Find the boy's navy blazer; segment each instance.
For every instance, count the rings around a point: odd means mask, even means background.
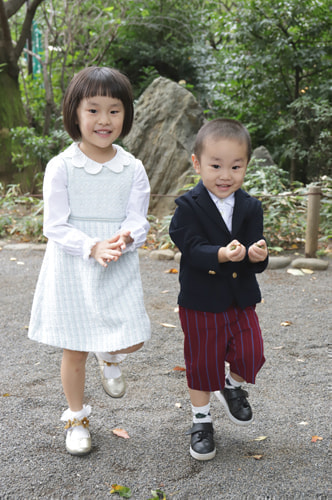
[[[179,305],[190,309],[211,312],[222,312],[235,305],[243,309],[261,301],[261,295],[255,274],[264,271],[268,263],[268,258],[263,262],[252,264],[249,260],[247,255],[243,261],[237,263],[230,262],[224,263],[218,263],[218,249],[236,239],[248,249],[250,245],[263,238],[263,210],[260,202],[241,189],[235,192],[235,202],[232,223],[232,234],[227,228],[218,209],[201,181],[193,189],[176,199],[177,207],[170,225],[170,236],[182,254],[180,266],[180,291],[178,299]]]

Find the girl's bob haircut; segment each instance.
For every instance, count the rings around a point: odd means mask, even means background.
[[[252,148],[250,134],[245,126],[237,120],[225,118],[218,118],[208,122],[202,126],[197,135],[194,146],[194,153],[200,161],[205,144],[205,140],[207,137],[211,137],[215,140],[222,139],[231,139],[246,144],[247,148],[247,157],[249,162],[252,152]]]
[[[134,115],[133,99],[132,88],[130,82],[126,76],[114,68],[92,66],[84,69],[77,73],[71,81],[65,93],[63,103],[63,120],[65,129],[73,140],[77,143],[81,138],[81,133],[77,121],[77,109],[82,99],[97,96],[106,96],[115,98],[121,100],[124,106],[125,114],[123,126],[121,134],[119,138],[124,138],[130,131],[132,126]]]

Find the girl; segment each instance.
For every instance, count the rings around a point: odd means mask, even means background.
[[[75,143],[50,161],[46,168],[43,191],[44,199],[44,232],[48,242],[35,293],[29,329],[29,338],[51,345],[63,348],[61,371],[62,384],[69,408],[63,413],[61,420],[66,422],[66,450],[73,455],[83,455],[91,451],[91,439],[88,420],[91,410],[90,405],[83,405],[86,360],[89,352],[95,352],[100,367],[103,385],[106,392],[113,397],[121,397],[125,391],[125,383],[118,364],[126,355],[141,348],[150,337],[150,324],[144,305],[137,250],[145,241],[149,225],[146,219],[150,191],[149,182],[142,163],[113,142],[129,134],[133,121],[133,100],[131,87],[127,78],[115,69],[89,66],[74,76],[64,96],[63,109],[64,127]]]

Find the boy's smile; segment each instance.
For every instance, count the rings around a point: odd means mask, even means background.
[[[217,139],[210,137],[206,137],[204,141],[204,145],[200,160],[196,155],[192,154],[192,159],[195,171],[199,174],[206,189],[221,199],[228,197],[242,186],[246,171],[248,160],[247,144],[234,139],[221,138]]]

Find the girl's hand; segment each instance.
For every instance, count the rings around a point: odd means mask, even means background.
[[[122,254],[122,247],[124,243],[119,234],[109,239],[98,242],[92,247],[90,254],[98,263],[104,267],[107,267],[107,264],[112,261],[117,261]]]
[[[233,241],[229,243],[226,247],[221,247],[218,252],[218,258],[219,262],[228,262],[226,261],[238,262],[242,261],[245,257],[246,255],[246,248],[237,240],[233,240]]]
[[[119,237],[120,246],[121,250],[124,250],[128,244],[132,243],[134,241],[132,237],[130,235],[130,231],[126,230],[128,231],[123,231],[118,235]]]
[[[248,250],[248,254],[250,262],[255,263],[260,262],[265,260],[268,254],[268,251],[265,240],[262,239],[250,246]]]

